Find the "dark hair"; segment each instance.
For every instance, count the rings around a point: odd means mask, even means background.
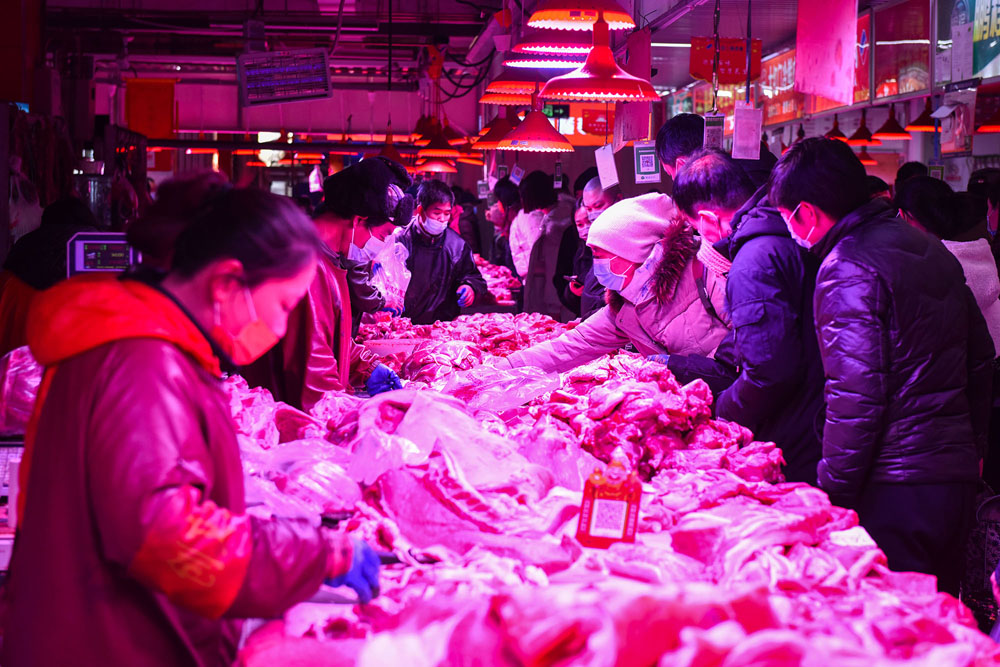
[[[374,156],[374,158],[382,162],[392,173],[396,185],[405,190],[413,184],[413,180],[403,165],[393,159],[380,155]]]
[[[872,198],[878,194],[883,192],[890,193],[890,186],[882,179],[873,175],[867,175],[866,180],[868,187],[868,192],[869,198]]]
[[[929,176],[916,176],[903,182],[895,198],[895,205],[917,221],[932,234],[946,240],[953,240],[958,236],[974,227],[986,217],[984,200],[980,197],[966,193],[955,193],[949,185],[943,181]]]
[[[495,185],[493,190],[493,194],[502,205],[505,211],[509,212],[519,210],[521,206],[520,193],[518,187],[514,185],[510,178],[505,176],[504,178],[498,180]]]
[[[775,206],[792,210],[804,201],[813,204],[830,216],[838,220],[868,202],[867,175],[863,166],[853,151],[845,142],[821,137],[814,137],[794,143],[775,166],[769,184],[770,201]]]
[[[157,197],[143,216],[130,225],[126,232],[126,238],[131,245],[142,253],[143,263],[165,270],[170,269],[178,237],[208,203],[231,187],[224,176],[214,171],[205,171],[165,181],[157,189]]]
[[[983,197],[995,206],[1000,204],[1000,169],[996,168],[985,168],[973,172],[968,182],[967,188],[968,192]]]
[[[588,168],[581,173],[574,182],[573,187],[573,192],[575,193],[583,190],[589,181],[600,175],[596,166]]]
[[[425,179],[420,185],[417,196],[417,202],[425,211],[432,206],[436,204],[443,204],[454,205],[454,194],[448,186],[439,180],[435,179]]]
[[[695,216],[698,209],[705,208],[728,211],[738,210],[754,192],[753,184],[742,167],[726,154],[716,149],[702,150],[694,153],[677,175],[674,185],[672,196],[678,207],[689,217]]]
[[[547,208],[557,203],[558,196],[554,188],[554,180],[552,175],[540,170],[536,170],[524,177],[519,186],[522,208],[525,213],[530,213],[535,210]]]
[[[683,113],[668,119],[659,130],[656,137],[656,152],[662,164],[675,165],[678,158],[685,157],[702,148],[704,137],[704,120],[700,115],[689,113]]]
[[[291,199],[253,189],[234,188],[214,198],[177,238],[172,269],[185,278],[191,277],[214,261],[228,258],[240,261],[243,265],[248,285],[255,286],[269,280],[294,276],[316,259],[321,243],[314,224]]]
[[[392,222],[398,225],[408,224],[410,215],[405,215],[405,220],[400,220],[407,211],[399,210],[401,201],[405,209],[407,205],[400,197],[390,197],[390,186],[404,187],[400,177],[390,165],[393,161],[380,158],[364,160],[328,177],[323,183],[324,197],[323,206],[313,213],[315,218],[323,214],[331,214],[347,221],[357,216],[366,218],[366,225],[370,227]],[[408,202],[408,209],[412,215],[412,202]]]
[[[72,196],[65,196],[48,205],[43,211],[40,224],[44,226],[51,226],[55,225],[89,227],[97,228],[99,224],[95,216],[87,204],[79,198]]]
[[[929,173],[928,167],[920,162],[911,161],[903,164],[897,171],[894,186],[894,191],[898,191],[902,184],[906,181],[917,176],[927,176]]]

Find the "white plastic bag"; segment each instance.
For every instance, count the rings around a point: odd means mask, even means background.
[[[372,283],[385,298],[387,308],[392,308],[402,312],[404,308],[405,296],[411,277],[411,273],[406,267],[408,252],[405,246],[397,242],[389,242],[385,247],[375,258],[372,267]]]

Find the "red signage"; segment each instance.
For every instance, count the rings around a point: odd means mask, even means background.
[[[746,39],[722,38],[720,42],[719,67],[719,84],[734,84],[746,81]],[[714,52],[714,37],[693,37],[691,41],[690,56],[690,73],[693,78],[712,82],[713,76]],[[757,79],[761,73],[762,43],[761,39],[753,39],[751,45],[751,79]]]
[[[763,103],[764,124],[769,125],[791,121],[803,117],[804,95],[794,91],[795,69],[795,51],[791,50],[765,61],[762,65],[762,74],[761,83]]]
[[[614,123],[614,113],[609,111],[607,114],[604,110],[587,109],[582,110],[582,129],[584,133],[595,135],[604,135],[608,133],[610,128],[609,117],[610,115],[610,122]]]

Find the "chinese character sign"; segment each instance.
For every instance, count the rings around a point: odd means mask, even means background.
[[[820,3],[813,0],[800,0],[798,4],[796,55],[797,62],[795,88],[799,92],[821,96],[848,105],[854,103],[855,49],[857,34],[857,0],[826,0]]]

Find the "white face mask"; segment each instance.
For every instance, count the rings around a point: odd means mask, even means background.
[[[811,229],[804,238],[799,236],[792,227],[791,222],[797,213],[803,202],[800,202],[791,213],[785,221],[786,225],[793,240],[802,247],[808,250],[814,245],[814,242],[810,240],[815,230],[815,226]]]
[[[440,221],[424,216],[418,216],[418,221],[423,230],[428,234],[432,236],[437,236],[445,232],[449,225],[448,221]]]

